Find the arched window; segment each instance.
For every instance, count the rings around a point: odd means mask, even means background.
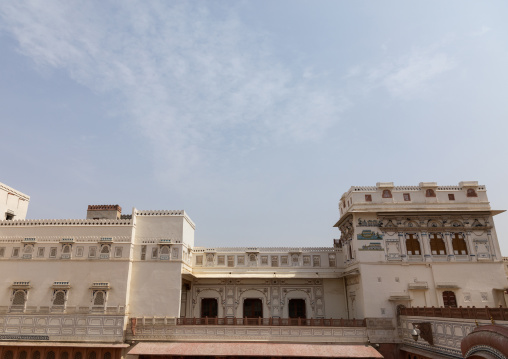
[[[436,197],[435,191],[432,189],[427,189],[426,192],[426,197]]]
[[[69,356],[68,352],[64,351],[65,352],[61,352],[59,359],[68,359],[69,357]]]
[[[476,192],[473,188],[469,188],[468,190],[467,188],[467,197],[477,197],[477,193]]]
[[[74,357],[74,359],[82,359],[82,353],[80,352],[75,352]]]
[[[66,295],[65,291],[58,291],[54,294],[53,305],[56,306],[64,306],[65,304]]]
[[[71,245],[69,244],[67,244],[63,246],[62,253],[67,254],[69,254],[71,251]]]
[[[430,235],[429,233],[430,243],[431,253],[434,255],[446,255],[446,249],[445,244],[440,234],[435,233],[431,233]]]
[[[12,305],[17,306],[24,306],[26,302],[26,292],[23,290],[17,290],[14,294],[12,302]]]
[[[392,194],[390,190],[384,189],[386,190],[383,190],[382,194],[382,198],[392,198]]]
[[[96,359],[96,353],[95,351],[91,351],[88,356],[88,359]]]
[[[46,359],[55,359],[55,352],[53,351],[48,351],[46,354]]]
[[[416,235],[417,234],[406,234],[406,242],[407,254],[410,255],[421,255],[421,253],[420,244]]]
[[[460,233],[453,233],[452,238],[452,243],[453,251],[455,255],[467,255],[468,253],[467,246],[465,241],[463,237]]]
[[[110,252],[110,245],[103,245],[101,249],[101,252],[99,253],[104,254],[109,254]]]
[[[105,352],[103,356],[103,359],[111,359],[112,357],[110,352]]]
[[[41,357],[41,355],[39,351],[34,351],[32,354],[32,359],[40,359]]]
[[[29,245],[31,244],[27,245],[26,245],[24,249],[24,253],[29,254],[33,253],[33,245]]]
[[[169,246],[165,245],[163,246],[162,246],[160,254],[163,255],[168,255],[170,254],[170,250]]]
[[[3,359],[13,359],[14,355],[13,356],[13,351],[11,350],[6,350],[3,355]]]
[[[23,350],[19,352],[18,359],[27,359],[27,352],[24,350]]]
[[[444,307],[451,307],[455,308],[457,307],[457,303],[455,293],[452,291],[444,291],[443,294],[443,303]]]

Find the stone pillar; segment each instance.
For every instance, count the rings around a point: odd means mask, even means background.
[[[422,250],[425,262],[426,261],[431,261],[431,255],[430,244],[428,236],[428,232],[421,232],[421,240]]]
[[[469,255],[469,259],[472,261],[477,261],[477,255],[476,251],[475,246],[471,238],[471,233],[470,231],[466,231],[465,234],[465,240],[467,244],[468,248]]]
[[[449,262],[450,261],[455,261],[455,259],[452,242],[451,239],[450,232],[446,232],[444,233],[445,239],[444,238],[447,249],[448,257]]]
[[[407,257],[407,251],[405,237],[403,233],[401,232],[398,233],[400,244],[401,252],[401,256],[402,260],[407,262],[408,258]]]
[[[495,260],[497,256],[496,255],[496,247],[492,239],[492,235],[490,230],[488,230],[487,233],[488,242],[489,246],[489,251],[491,255],[491,259]]]

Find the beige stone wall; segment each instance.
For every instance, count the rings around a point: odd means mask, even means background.
[[[7,215],[14,215],[14,220],[25,219],[27,212],[30,199],[29,196],[10,187],[0,182],[0,220],[5,220]]]

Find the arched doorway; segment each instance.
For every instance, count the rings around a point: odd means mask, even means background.
[[[243,317],[250,318],[256,318],[263,317],[263,309],[262,300],[257,298],[248,298],[244,300],[243,309]]]
[[[452,291],[444,291],[443,294],[443,303],[444,307],[450,307],[455,308],[457,307],[457,303],[455,293]]]

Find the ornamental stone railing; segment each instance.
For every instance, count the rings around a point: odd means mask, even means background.
[[[400,308],[400,315],[415,316],[427,317],[450,318],[477,319],[480,320],[508,320],[508,308],[498,307],[499,308],[490,307],[478,308],[474,307],[460,307],[456,308],[450,307],[422,307]]]

